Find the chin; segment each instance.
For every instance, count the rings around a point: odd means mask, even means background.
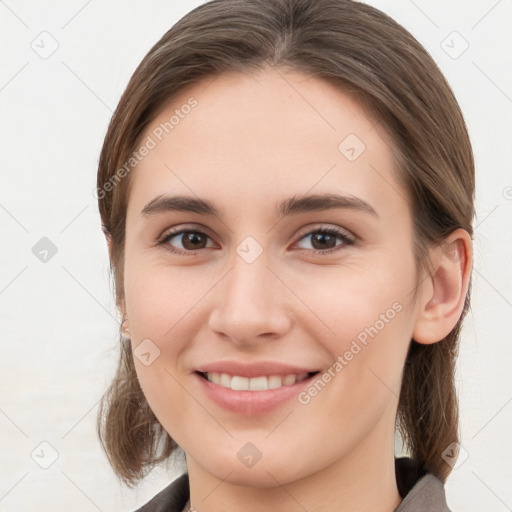
[[[285,454],[279,455],[275,455],[274,461],[268,456],[266,461],[263,454],[260,459],[251,466],[246,465],[236,457],[224,457],[214,454],[214,457],[206,460],[200,458],[195,460],[198,465],[217,479],[235,485],[252,487],[257,488],[272,488],[282,485],[288,484],[306,477],[311,470],[311,466],[306,464],[299,466],[295,463],[291,465],[289,462],[293,460],[293,456]]]

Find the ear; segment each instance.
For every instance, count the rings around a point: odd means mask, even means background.
[[[102,231],[106,239],[109,255],[109,260],[112,261],[112,238],[110,233],[104,224],[103,226],[102,224]]]
[[[108,248],[109,258],[110,262],[112,262],[113,256],[113,248],[112,237],[110,233],[104,225],[103,224],[102,229],[102,230],[105,236]],[[126,313],[126,309],[124,299],[117,304],[117,306],[122,317],[123,318],[124,318]]]
[[[469,233],[462,229],[458,229],[447,237],[441,246],[435,247],[430,250],[430,258],[433,268],[421,285],[418,304],[418,313],[413,331],[413,339],[420,344],[432,344],[441,340],[447,336],[457,323],[462,313],[469,286],[472,267],[472,245]]]

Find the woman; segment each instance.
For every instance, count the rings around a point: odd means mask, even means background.
[[[214,0],[193,10],[169,30],[143,60],[132,77],[111,121],[100,157],[97,187],[99,207],[115,280],[117,304],[122,315],[120,360],[115,379],[103,398],[98,417],[98,434],[115,473],[130,486],[181,447],[186,457],[187,471],[139,511],[291,510],[448,511],[443,485],[453,466],[458,447],[458,410],[453,378],[460,326],[469,305],[472,224],[474,213],[474,162],[465,122],[450,87],[426,51],[405,29],[374,7],[346,0]],[[394,458],[395,429],[401,434],[410,456]]]

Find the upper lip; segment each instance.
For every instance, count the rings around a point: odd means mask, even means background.
[[[195,370],[201,373],[206,373],[215,372],[251,378],[260,376],[283,375],[289,375],[291,374],[298,375],[317,372],[319,370],[309,368],[282,364],[277,362],[267,361],[254,362],[249,364],[232,361],[219,361],[212,363],[202,365]]]

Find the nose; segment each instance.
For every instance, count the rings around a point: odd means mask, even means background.
[[[233,260],[233,266],[226,276],[215,288],[214,306],[209,319],[209,328],[218,335],[240,346],[254,346],[266,341],[280,338],[291,328],[292,320],[290,313],[290,307],[287,302],[290,298],[281,280],[276,277],[276,272],[269,269],[267,259],[264,253],[250,264],[236,254]]]

